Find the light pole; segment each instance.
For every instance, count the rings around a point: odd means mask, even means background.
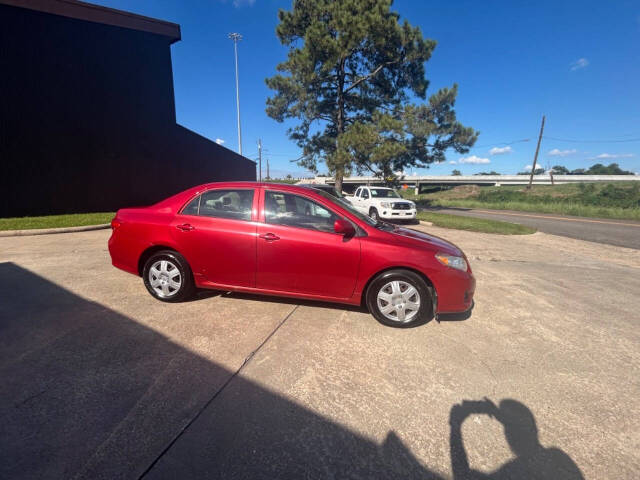
[[[242,40],[242,35],[238,33],[231,33],[227,36],[234,42],[235,61],[236,87],[237,119],[238,139],[238,150],[240,155],[242,155],[242,147],[241,130],[240,115],[239,94],[238,71],[238,62],[237,45],[238,41]]]

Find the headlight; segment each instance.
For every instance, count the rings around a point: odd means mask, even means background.
[[[411,208],[415,208],[416,206],[416,204],[414,202],[410,201],[409,203],[411,206]]]
[[[443,265],[463,271],[467,271],[468,267],[466,262],[464,258],[456,256],[453,256],[439,253],[435,255],[435,256]]]
[[[392,204],[388,202],[382,202],[380,203],[381,207],[386,208],[391,208]]]

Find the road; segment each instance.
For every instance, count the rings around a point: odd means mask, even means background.
[[[394,329],[380,325],[367,312],[344,306],[207,291],[192,301],[170,305],[155,300],[147,293],[140,278],[111,267],[106,246],[109,230],[0,239],[0,478],[146,479],[325,479],[477,479],[469,467],[495,478],[600,479],[637,479],[640,467],[640,251],[543,234],[505,236],[420,226],[414,227],[451,240],[465,250],[477,279],[476,306],[468,319],[443,318],[412,329]]]
[[[424,209],[433,212],[497,220],[520,224],[532,227],[542,232],[582,240],[636,249],[640,249],[640,222],[629,220],[622,220],[587,218],[528,212],[476,209],[452,208],[436,208]]]

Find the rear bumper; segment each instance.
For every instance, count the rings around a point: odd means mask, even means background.
[[[122,239],[118,240],[116,238],[117,233],[113,230],[108,242],[108,250],[111,258],[112,264],[115,267],[135,275],[139,275],[137,268],[137,262],[131,254],[128,255],[128,251],[123,244]]]

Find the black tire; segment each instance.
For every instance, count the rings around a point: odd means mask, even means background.
[[[191,270],[189,265],[182,255],[175,251],[169,250],[163,250],[153,254],[146,262],[143,269],[143,277],[144,285],[152,296],[160,301],[169,302],[180,302],[188,299],[195,293],[195,287]],[[150,275],[152,268],[157,262],[167,261],[166,267],[169,275],[177,270],[179,277],[179,289],[172,286],[176,284],[177,275],[169,279],[167,275],[166,282],[173,282],[167,285],[168,295],[162,294],[162,287],[157,285],[154,287],[151,282],[155,275]],[[169,265],[173,266],[170,269]]]
[[[366,293],[366,305],[370,313],[381,323],[388,326],[399,328],[409,328],[418,326],[428,322],[433,318],[433,300],[430,288],[421,276],[409,270],[399,269],[394,269],[382,273],[375,278],[370,284]],[[378,294],[386,285],[395,280],[413,286],[419,294],[420,304],[416,314],[409,320],[404,322],[387,318],[378,305]]]
[[[376,208],[372,207],[369,212],[369,216],[375,221],[377,222],[380,220],[379,215],[379,214]]]

